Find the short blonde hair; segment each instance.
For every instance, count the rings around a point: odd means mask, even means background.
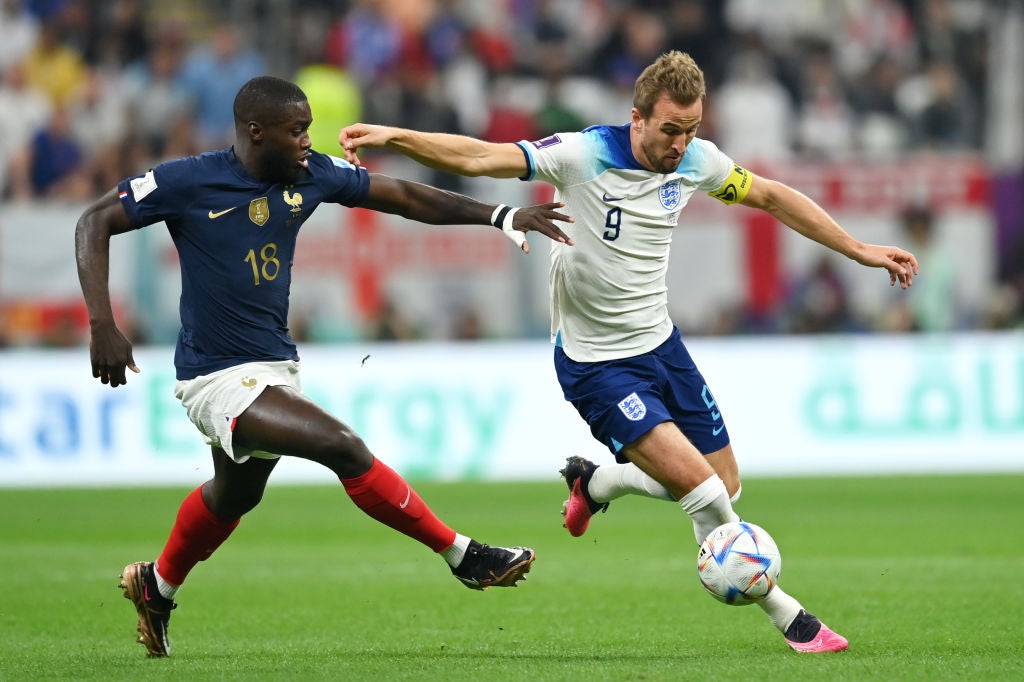
[[[693,103],[699,99],[703,100],[706,95],[704,73],[689,54],[678,51],[671,51],[662,55],[642,72],[635,82],[633,105],[645,119],[651,115],[655,103],[664,92],[674,101],[685,106]]]

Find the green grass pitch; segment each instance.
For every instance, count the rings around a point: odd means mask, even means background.
[[[757,606],[727,607],[704,593],[697,579],[691,526],[678,506],[652,500],[625,497],[594,519],[587,536],[572,539],[561,526],[562,483],[418,484],[417,489],[441,517],[462,532],[493,544],[528,544],[538,551],[533,570],[518,589],[467,590],[452,577],[442,560],[410,540],[368,519],[351,504],[340,487],[269,486],[266,498],[210,561],[199,564],[182,590],[171,622],[172,658],[150,660],[135,639],[135,612],[116,586],[122,565],[158,555],[185,489],[0,490],[0,680],[259,679],[305,680],[1024,680],[1024,475],[865,478],[747,479],[737,512],[772,532],[783,552],[782,586],[852,642],[847,653],[813,656],[792,653]]]

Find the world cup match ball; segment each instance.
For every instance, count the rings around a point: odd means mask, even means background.
[[[765,596],[777,583],[781,570],[782,561],[777,545],[771,536],[763,529],[756,525],[741,521],[723,524],[709,534],[700,547],[697,564],[699,577],[705,589],[715,598],[729,605],[747,605]]]

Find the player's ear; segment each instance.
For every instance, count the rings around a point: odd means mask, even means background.
[[[250,139],[254,141],[262,139],[263,134],[262,127],[258,122],[254,121],[249,121],[247,125],[247,131],[249,135]]]
[[[643,117],[639,111],[634,107],[631,112],[631,120],[632,126],[638,130],[641,130],[642,128]]]

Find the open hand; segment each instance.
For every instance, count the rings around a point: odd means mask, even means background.
[[[573,240],[554,221],[573,223],[575,219],[556,210],[565,206],[563,202],[552,202],[543,204],[519,208],[513,217],[512,229],[505,232],[526,254],[530,251],[529,245],[525,238],[525,232],[536,231],[554,240],[570,246],[574,245]]]

